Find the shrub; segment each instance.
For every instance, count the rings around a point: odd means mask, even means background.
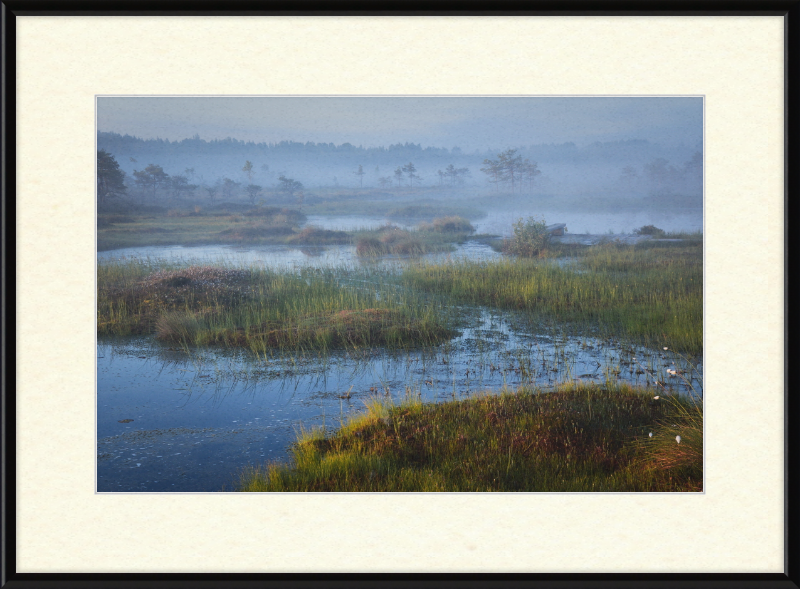
[[[504,252],[523,257],[532,257],[543,254],[546,250],[550,241],[550,235],[546,229],[547,225],[544,219],[538,220],[530,216],[526,221],[520,218],[513,226],[514,235],[511,239],[505,243]]]
[[[651,235],[657,237],[662,237],[665,235],[665,231],[652,225],[646,225],[634,230],[634,234],[639,235]]]

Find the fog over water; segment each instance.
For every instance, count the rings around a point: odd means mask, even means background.
[[[441,189],[444,194],[466,196],[488,192],[539,195],[602,195],[617,198],[700,196],[702,189],[703,98],[648,97],[630,98],[551,97],[457,98],[427,97],[394,98],[336,97],[233,97],[99,97],[97,101],[98,147],[111,153],[129,178],[149,164],[160,165],[169,176],[186,176],[188,184],[202,187],[230,179],[243,185],[254,183],[269,192],[278,189],[281,175],[301,182],[308,192],[328,187],[343,189]],[[498,182],[480,168],[509,148],[539,168],[532,181]],[[395,170],[411,162],[416,166],[415,177],[395,176]],[[447,177],[448,165],[465,173]],[[248,174],[241,170],[246,159],[254,165]],[[278,202],[281,196],[278,192],[264,199]],[[208,196],[198,189],[198,201]]]

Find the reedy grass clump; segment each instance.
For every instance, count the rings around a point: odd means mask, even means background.
[[[437,230],[429,229],[411,231],[392,225],[386,225],[375,230],[359,231],[356,235],[356,254],[365,257],[388,255],[419,256],[429,253],[453,251],[453,243],[463,241],[470,232],[462,231]],[[448,222],[444,220],[440,226],[444,228],[448,226]],[[454,221],[452,226],[456,226]]]
[[[426,405],[413,398],[399,406],[386,401],[373,401],[364,414],[352,418],[330,437],[320,430],[302,432],[292,451],[292,463],[251,467],[241,474],[241,491],[571,491],[702,491],[702,409],[678,398],[655,400],[656,391],[620,385],[565,385],[548,394],[528,389],[481,395],[466,400]],[[681,444],[675,441],[673,431],[681,432]]]
[[[421,222],[418,226],[418,230],[423,231],[432,231],[442,233],[459,233],[470,234],[475,231],[474,226],[465,218],[458,216],[447,216],[434,219],[432,222]]]
[[[614,244],[583,249],[575,265],[559,265],[546,261],[518,258],[489,261],[472,261],[460,260],[448,263],[422,264],[407,268],[402,279],[412,288],[439,293],[454,300],[496,307],[526,310],[538,321],[567,323],[577,331],[625,338],[637,343],[654,347],[666,345],[675,350],[695,355],[702,355],[702,248],[698,246],[652,248]]]
[[[694,397],[687,399],[669,396],[660,398],[668,407],[668,415],[658,420],[652,437],[641,438],[638,442],[642,457],[641,462],[648,468],[658,471],[667,471],[674,475],[700,480],[702,479],[703,435],[703,418],[702,401]]]
[[[244,347],[263,354],[272,349],[323,349],[384,346],[392,348],[431,345],[453,337],[454,333],[447,328],[442,307],[412,294],[389,289],[389,285],[353,286],[345,271],[305,269],[299,273],[271,271],[259,268],[240,269],[206,266],[173,267],[156,270],[144,263],[128,262],[98,266],[98,334],[128,335],[139,333],[155,333],[160,340],[181,345],[218,345]]]

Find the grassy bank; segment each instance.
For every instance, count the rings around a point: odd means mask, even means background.
[[[702,408],[688,401],[658,396],[658,391],[632,388],[625,385],[566,385],[554,392],[541,394],[526,389],[438,404],[426,404],[410,401],[398,406],[377,401],[368,406],[367,412],[346,422],[340,430],[327,437],[319,431],[303,433],[292,451],[293,463],[248,468],[241,476],[241,491],[551,491],[702,491]]]
[[[125,335],[154,332],[159,340],[180,345],[218,345],[248,348],[257,353],[265,353],[272,349],[326,349],[383,346],[391,348],[431,345],[453,337],[454,333],[447,329],[443,310],[420,297],[392,290],[387,286],[365,285],[346,271],[305,269],[300,273],[204,266],[155,268],[143,262],[121,262],[98,266],[98,335]]]
[[[667,346],[677,351],[694,355],[702,355],[702,243],[660,242],[633,246],[612,243],[579,250],[574,264],[557,264],[546,260],[514,258],[488,262],[459,261],[454,263],[424,264],[408,268],[402,276],[406,283],[415,289],[440,293],[454,300],[497,307],[526,310],[537,320],[571,325],[574,330],[606,336],[622,337],[650,347]]]
[[[377,254],[417,255],[452,250],[453,244],[461,241],[474,230],[464,217],[452,216],[433,218],[432,222],[422,221],[416,231],[401,230],[391,225],[375,230],[340,231],[311,226],[300,227],[307,217],[297,210],[273,207],[260,207],[248,208],[243,205],[242,210],[223,208],[207,210],[176,210],[153,214],[103,214],[98,217],[97,245],[99,251],[131,247],[167,245],[185,245],[234,244],[262,245],[271,244],[296,246],[341,245],[356,244],[363,239],[378,239],[382,245]]]
[[[97,242],[99,250],[156,245],[198,245],[218,243],[254,243],[258,244],[303,242],[303,236],[299,227],[307,218],[298,210],[275,207],[250,207],[243,205],[226,207],[224,203],[218,207],[170,210],[143,214],[98,214]]]

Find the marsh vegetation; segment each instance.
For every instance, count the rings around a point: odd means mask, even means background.
[[[304,431],[291,451],[292,463],[245,468],[240,481],[241,491],[381,491],[450,492],[505,491],[551,492],[632,491],[702,491],[702,409],[698,402],[674,397],[662,398],[655,389],[634,389],[626,385],[564,385],[548,393],[529,388],[477,394],[469,399],[425,405],[412,397],[397,404],[374,399],[365,412],[348,420],[338,431],[327,436],[323,430]]]
[[[702,149],[692,141],[669,146],[633,139],[462,150],[407,143],[363,145],[284,141],[268,143],[194,138],[174,141],[99,132],[97,178],[98,489],[104,491],[363,491],[694,492],[703,490],[703,304]]]
[[[235,469],[241,478],[230,487],[253,491],[323,490],[350,491],[701,491],[702,487],[702,240],[697,234],[678,241],[645,241],[631,245],[611,238],[592,246],[547,240],[541,252],[484,259],[432,259],[424,254],[470,239],[472,225],[465,218],[451,217],[419,223],[412,231],[391,224],[352,232],[359,236],[353,258],[367,261],[355,266],[275,268],[255,263],[206,263],[140,259],[110,260],[98,265],[98,335],[108,342],[135,336],[152,338],[154,344],[190,359],[208,349],[221,358],[240,350],[237,369],[213,362],[219,383],[233,377],[232,389],[255,390],[267,383],[325,373],[334,384],[324,398],[348,405],[321,425],[304,418],[297,440],[284,439],[290,453],[283,460],[253,459]],[[411,252],[391,248],[418,239],[429,248]],[[506,250],[521,235],[512,233],[497,249]],[[346,365],[349,376],[332,377],[333,367]],[[372,252],[359,251],[365,241],[376,243]],[[394,266],[381,265],[402,251]],[[387,362],[394,366],[394,378],[387,378]]]

